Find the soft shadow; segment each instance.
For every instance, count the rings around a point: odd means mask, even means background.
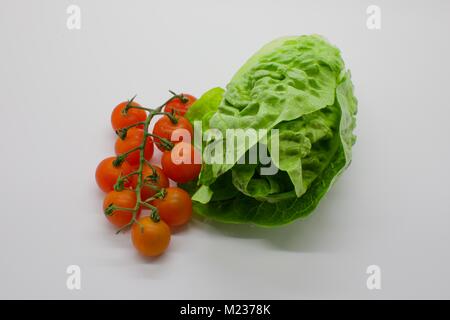
[[[295,252],[323,252],[336,251],[336,241],[333,241],[332,222],[331,214],[333,213],[332,203],[337,194],[327,196],[311,215],[305,218],[299,219],[289,224],[276,227],[262,227],[251,225],[221,223],[197,217],[194,223],[207,232],[216,233],[229,237],[245,239],[260,240],[263,245],[280,250]]]
[[[178,234],[180,233],[184,233],[188,231],[189,229],[189,224],[186,224],[181,226],[175,227],[171,227],[171,231],[172,235]]]
[[[134,255],[136,260],[144,264],[150,263],[155,264],[163,264],[166,259],[167,261],[167,253],[165,252],[162,254],[158,256],[154,257],[148,257],[141,254],[135,250],[135,254]]]
[[[170,252],[165,251],[162,255],[155,257],[146,257],[140,254],[135,250],[133,250],[134,252],[130,254],[130,262],[129,268],[133,269],[133,275],[138,279],[151,279],[156,280],[160,279],[166,272],[165,267],[169,264],[170,256]]]

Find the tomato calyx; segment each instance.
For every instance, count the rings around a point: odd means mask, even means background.
[[[170,111],[172,112],[163,112],[163,114],[169,118],[173,124],[177,124],[178,122],[178,118],[177,120],[175,110]]]
[[[188,110],[197,100],[197,98],[189,94],[185,93],[181,93],[176,96],[176,98],[171,101],[165,106],[164,111],[169,112],[174,112],[178,115],[180,116],[184,116]]]
[[[157,210],[156,207],[154,212],[153,210],[150,216],[151,219],[155,222],[159,222],[160,220],[160,215],[159,215]]]
[[[156,145],[160,146],[166,150],[168,150],[169,151],[173,149],[174,145],[175,144],[168,139],[163,137],[161,137],[152,133],[149,133],[149,136],[156,138],[154,142]]]
[[[121,191],[125,189],[125,183],[128,182],[128,183],[131,182],[130,179],[133,175],[138,175],[139,173],[138,171],[134,171],[124,176],[123,176],[120,174],[114,186],[114,190],[117,191]]]
[[[127,132],[129,130],[125,129],[119,129],[115,131],[116,135],[122,140],[124,140],[126,138]]]
[[[144,183],[152,182],[156,182],[160,179],[159,178],[158,174],[156,170],[151,164],[147,162],[148,165],[152,171],[152,173],[151,175],[147,175],[144,179]]]
[[[138,122],[126,127],[115,130],[116,135],[122,140],[126,140],[125,139],[127,136],[128,130],[134,127],[136,127],[143,126],[145,123],[145,121],[140,121],[142,122]]]
[[[129,109],[131,108],[134,101],[137,96],[137,94],[135,94],[130,100],[129,98],[127,105],[123,108],[122,112],[121,110],[122,115],[126,116],[127,114]]]
[[[113,190],[119,192],[123,190],[124,190],[125,186],[125,183],[126,179],[124,179],[120,174],[119,176],[116,183],[113,188],[115,189]]]
[[[125,160],[126,157],[118,156],[117,155],[116,159],[114,159],[112,163],[114,167],[120,167]]]
[[[168,91],[172,94],[174,99],[176,98],[180,99],[181,102],[185,104],[189,102],[189,100],[183,93],[179,94],[177,94],[171,90]]]
[[[116,210],[113,204],[111,203],[108,207],[104,209],[104,214],[107,216],[109,216],[113,214],[114,210]]]
[[[139,146],[133,148],[117,156],[113,163],[114,166],[120,166],[126,159],[128,155],[136,151],[140,151],[144,149],[145,145],[146,139],[143,139],[143,144]]]

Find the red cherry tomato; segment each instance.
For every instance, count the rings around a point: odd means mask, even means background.
[[[131,190],[126,189],[119,192],[113,191],[109,192],[106,196],[103,203],[103,208],[104,210],[111,205],[123,208],[134,208],[137,200],[135,192]],[[124,210],[114,210],[110,215],[106,215],[107,219],[114,225],[120,228],[131,222],[132,218],[132,211]],[[136,214],[139,215],[140,211]]]
[[[117,105],[114,109],[111,115],[111,123],[114,130],[116,130],[141,122],[146,121],[147,115],[145,111],[140,109],[130,108],[125,115],[122,112],[128,103],[132,106],[142,106],[135,101],[129,102],[128,100]]]
[[[181,98],[175,98],[171,100],[171,101],[167,103],[164,109],[165,112],[170,112],[174,111],[178,115],[182,116],[186,113],[188,109],[197,99],[193,96],[192,95],[183,93],[184,94],[180,94],[188,101],[183,102]]]
[[[167,116],[162,116],[155,124],[153,130],[153,134],[166,139],[174,143],[182,141],[190,142],[193,136],[193,128],[190,122],[184,117],[176,116],[177,123],[173,123],[171,119]],[[162,152],[167,150],[160,142],[158,138],[154,137],[155,144]]]
[[[163,171],[166,175],[168,177],[178,183],[185,183],[194,179],[197,178],[201,170],[201,156],[198,150],[195,149],[190,143],[180,142],[174,146],[174,148],[170,151],[165,151],[162,156],[161,161]]]
[[[109,157],[100,162],[100,163],[97,167],[95,175],[96,177],[96,181],[100,189],[105,192],[109,192],[114,190],[114,186],[117,180],[120,175],[124,176],[128,174],[132,171],[131,165],[125,160],[120,166],[114,166],[113,162],[117,157]],[[127,186],[126,187],[130,185],[127,181],[124,185]]]
[[[160,199],[155,199],[150,203],[157,208],[161,219],[166,222],[169,226],[174,227],[180,226],[186,224],[190,219],[192,215],[192,201],[188,193],[182,189],[175,187],[165,188],[166,192],[164,197]]]
[[[144,134],[144,130],[139,128],[130,128],[124,140],[117,138],[115,146],[115,150],[117,155],[123,154],[135,148],[140,146],[143,140]],[[154,150],[153,144],[153,140],[148,136],[146,140],[146,144],[144,150],[144,158],[149,161],[152,158]],[[139,163],[140,159],[140,150],[135,150],[127,155],[126,159],[131,165],[135,165]]]

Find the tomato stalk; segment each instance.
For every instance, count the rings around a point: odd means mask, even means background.
[[[139,150],[143,152],[144,148],[143,147],[141,148],[142,144],[141,146],[136,147],[129,150],[117,156],[113,163],[114,166],[119,166],[125,161],[127,156],[131,153]],[[145,136],[145,132],[144,135],[143,146],[145,146],[145,141],[146,143]]]
[[[134,209],[135,208],[130,208],[115,206],[114,204],[110,204],[104,211],[105,215],[110,216],[108,215],[112,215],[114,211],[133,211]]]
[[[162,190],[161,189],[161,188],[153,184],[149,183],[145,183],[144,182],[143,187],[147,187],[152,189],[156,191]],[[147,200],[143,201],[145,202],[149,201]]]
[[[130,108],[140,109],[146,111],[150,113],[160,114],[165,113],[165,114],[169,114],[171,113],[161,112],[162,108],[171,101],[175,99],[181,99],[184,103],[188,102],[188,99],[182,94],[177,94],[170,90],[169,91],[173,96],[166,101],[161,105],[158,107],[154,109],[147,108],[145,107],[132,105],[132,103],[136,97],[136,95],[131,99],[129,101],[125,107],[122,111],[122,112],[125,116]]]
[[[148,202],[153,200],[158,199],[164,198],[167,192],[164,188],[162,189],[155,186],[153,186],[154,189],[158,188],[158,192],[154,195],[151,197],[150,197],[143,201],[143,202],[148,204]]]

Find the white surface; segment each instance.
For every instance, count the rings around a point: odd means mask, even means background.
[[[31,1],[3,0],[0,15],[0,90],[2,137],[0,141],[2,172],[1,185],[0,298],[401,298],[450,298],[450,268],[449,141],[449,58],[450,2],[446,1],[160,1]],[[311,217],[281,228],[266,229],[193,221],[187,229],[174,235],[170,248],[161,259],[149,262],[139,257],[131,246],[128,234],[116,236],[102,215],[101,206],[103,195],[95,186],[94,173],[98,161],[113,153],[114,136],[109,123],[110,112],[117,103],[137,93],[139,102],[155,106],[166,98],[168,89],[190,92],[197,96],[213,86],[224,86],[243,62],[265,43],[280,35],[321,33],[342,50],[345,61],[352,72],[359,104],[357,140],[352,164]],[[78,32],[66,29],[66,7],[73,2],[82,9],[82,28]],[[66,267],[72,264],[80,265],[82,272],[82,290],[73,292],[66,288]],[[382,8],[382,30],[375,31],[366,29],[366,7],[375,3]],[[382,273],[382,290],[369,291],[366,287],[366,267],[372,264],[380,265]]]

